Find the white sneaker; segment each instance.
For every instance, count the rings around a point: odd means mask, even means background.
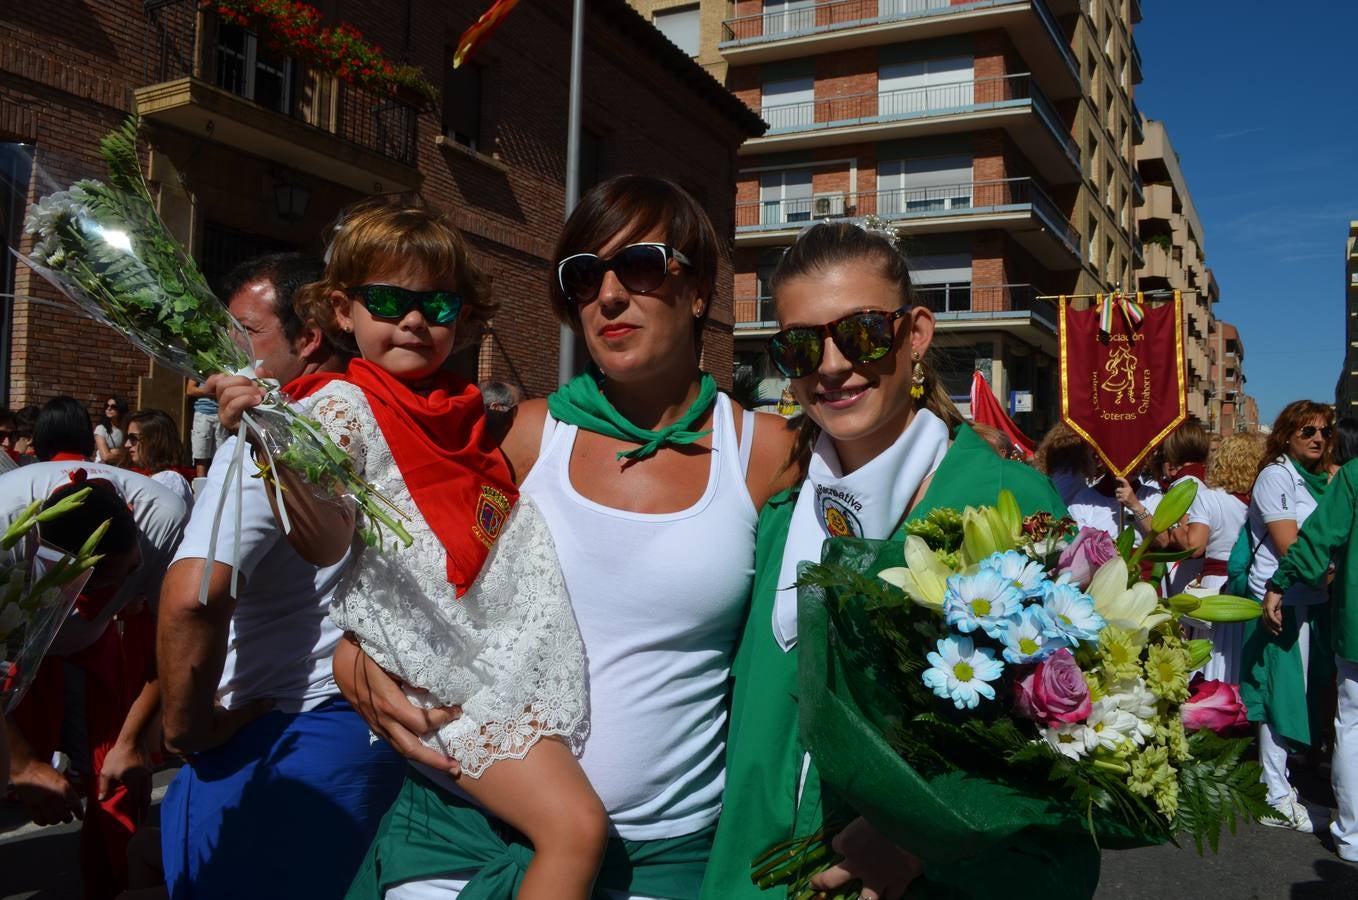
[[[1314,827],[1308,811],[1301,802],[1297,792],[1294,788],[1288,797],[1273,807],[1283,819],[1262,819],[1259,823],[1270,827],[1287,828],[1302,833],[1314,833]]]

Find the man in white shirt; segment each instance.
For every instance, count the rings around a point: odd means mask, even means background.
[[[74,552],[105,519],[113,522],[97,549],[103,556],[76,605],[56,636],[25,697],[8,718],[9,775],[24,806],[37,824],[53,824],[83,817],[81,868],[86,897],[112,897],[126,885],[126,846],[145,814],[150,798],[148,731],[158,713],[159,695],[154,673],[129,669],[129,646],[133,622],[150,629],[149,610],[124,619],[125,636],[112,623],[115,615],[126,614],[157,596],[160,581],[179,538],[186,513],[183,502],[169,490],[141,475],[102,464],[81,461],[38,462],[0,476],[0,530],[5,529],[34,499],[48,500],[88,485],[92,492],[79,507],[39,527],[44,542]],[[84,687],[89,759],[76,758],[76,768],[85,774],[88,798],[82,811],[81,798],[65,777],[49,764],[62,742],[68,670],[80,674]]]
[[[170,787],[161,809],[163,862],[171,898],[341,896],[404,776],[405,761],[383,742],[370,742],[368,727],[340,696],[331,673],[331,656],[342,635],[328,619],[330,597],[349,559],[319,570],[296,554],[274,518],[265,480],[246,475],[240,488],[224,478],[239,438],[231,436],[218,451],[162,591],[159,642],[167,744],[187,755],[187,764]],[[328,343],[320,327],[297,318],[292,302],[296,289],[321,277],[321,263],[295,255],[276,255],[245,263],[228,278],[230,310],[249,333],[259,373],[287,385],[300,377],[345,370],[349,355]],[[198,602],[207,558],[213,559],[206,604]],[[215,548],[208,549],[215,522],[223,523]],[[230,596],[233,568],[239,578],[238,597]]]

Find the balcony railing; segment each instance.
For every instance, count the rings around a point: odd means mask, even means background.
[[[827,98],[793,103],[761,106],[759,113],[770,126],[769,135],[792,133],[992,110],[1030,103],[1073,162],[1079,163],[1079,151],[1055,108],[1027,73]]]
[[[919,286],[913,289],[914,301],[939,314],[970,318],[982,318],[988,313],[1000,314],[1027,311],[1052,329],[1056,328],[1048,301],[1035,300],[1045,292],[1030,284],[974,285],[967,283],[951,283],[947,284]],[[776,316],[772,297],[735,298],[735,327],[748,329],[777,327]]]
[[[1142,117],[1134,101],[1131,103],[1131,117],[1134,139],[1134,144],[1140,144],[1144,142],[1145,138],[1144,126]]]
[[[1029,177],[910,188],[891,189],[859,194],[831,194],[801,198],[785,198],[736,203],[735,212],[737,232],[777,231],[800,227],[812,221],[873,214],[894,221],[933,217],[978,216],[1033,210],[1073,253],[1078,253],[1079,237],[1074,227],[1038,183]]]
[[[199,3],[174,0],[149,12],[156,38],[144,57],[145,84],[157,84],[191,76],[237,96],[271,112],[312,127],[406,165],[415,166],[417,109],[414,105],[303,66],[295,60],[272,51],[250,30],[225,23],[213,12],[200,9]]]
[[[723,45],[730,43],[744,45],[764,43],[815,34],[917,19],[933,18],[982,9],[1030,3],[1073,74],[1078,72],[1078,64],[1059,25],[1042,0],[976,0],[959,2],[947,0],[822,0],[803,6],[730,18],[723,22]]]

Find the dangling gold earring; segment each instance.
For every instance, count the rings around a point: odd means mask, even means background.
[[[912,373],[912,381],[910,389],[910,393],[911,397],[917,400],[923,398],[925,391],[925,370],[919,353],[915,352],[912,357],[914,363]]]

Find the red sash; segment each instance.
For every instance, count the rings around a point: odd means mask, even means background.
[[[366,360],[354,359],[343,377],[328,372],[304,376],[290,383],[284,391],[296,400],[308,395],[339,376],[362,389],[414,502],[447,553],[447,577],[461,595],[476,577],[518,494],[507,465],[486,427],[483,399],[474,385],[448,372],[433,375],[434,388],[418,394],[410,386]]]

